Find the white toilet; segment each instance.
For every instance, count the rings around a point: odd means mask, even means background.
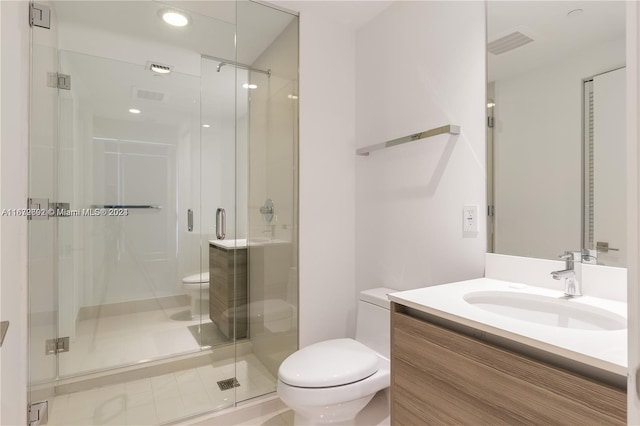
[[[190,310],[192,318],[199,318],[200,315],[208,315],[209,311],[209,284],[210,276],[209,272],[202,272],[204,273],[190,275],[183,278],[182,283],[183,288],[190,297],[191,301],[191,306]]]
[[[279,369],[277,391],[279,396],[295,413],[295,424],[316,424],[346,422],[350,421],[364,408],[377,392],[390,386],[390,304],[386,294],[397,291],[386,288],[378,288],[361,292],[358,305],[356,339],[344,338],[325,341],[310,345],[294,353],[284,360]]]

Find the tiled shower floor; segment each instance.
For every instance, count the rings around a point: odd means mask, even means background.
[[[150,378],[54,397],[51,401],[49,424],[53,426],[90,425],[158,425],[196,414],[232,406],[234,400],[242,401],[274,391],[276,380],[253,354],[238,358],[236,365],[228,361],[215,363],[211,365]],[[218,386],[217,382],[235,376],[240,384],[239,387],[223,391]]]
[[[198,351],[200,346],[187,327],[201,323],[212,323],[206,314],[201,320],[177,321],[171,317],[185,312],[186,307],[180,307],[113,316],[108,316],[85,320],[78,322],[75,337],[71,339],[71,351],[59,354],[60,376],[66,376],[138,363],[142,360],[156,359],[179,354]]]

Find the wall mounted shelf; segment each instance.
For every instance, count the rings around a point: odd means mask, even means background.
[[[356,152],[357,155],[368,156],[370,152],[379,150],[419,140],[446,133],[454,135],[460,134],[460,126],[452,124],[428,130],[392,140],[369,146],[357,149]]]

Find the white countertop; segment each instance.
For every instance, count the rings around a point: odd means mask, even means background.
[[[229,250],[236,249],[244,249],[248,246],[254,247],[270,245],[283,244],[291,243],[284,240],[276,239],[256,238],[248,240],[246,239],[210,240],[209,239],[209,243],[215,246]]]
[[[471,280],[388,294],[390,300],[405,306],[483,331],[557,355],[621,375],[627,376],[627,329],[613,330],[591,330],[573,329],[537,324],[492,313],[470,304],[463,299],[465,294],[478,291],[498,291],[533,294],[558,298],[564,295],[561,291],[487,278]],[[587,296],[569,299],[566,303],[580,303],[605,309],[626,318],[627,314],[627,303],[606,299]]]
[[[230,239],[228,240],[209,240],[209,243],[218,247],[226,249],[242,249],[247,248],[247,239]]]

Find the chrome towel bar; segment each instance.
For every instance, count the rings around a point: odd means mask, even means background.
[[[90,207],[94,208],[107,209],[162,209],[162,207],[158,205],[93,205]]]
[[[460,134],[460,126],[456,125],[444,125],[446,126],[439,127],[392,140],[369,146],[357,149],[356,152],[357,155],[367,156],[371,152],[398,145],[446,133],[454,135]]]

